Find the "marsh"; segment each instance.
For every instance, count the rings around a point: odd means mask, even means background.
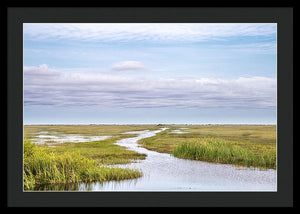
[[[102,166],[130,170],[142,173],[134,177],[121,179],[117,180],[113,179],[109,180],[92,180],[89,182],[69,182],[57,184],[41,183],[35,186],[30,190],[64,191],[62,190],[87,191],[277,191],[277,170],[272,167],[266,167],[244,166],[240,164],[225,164],[175,157],[172,152],[178,145],[205,137],[213,130],[218,134],[218,139],[230,139],[240,143],[240,147],[249,148],[253,151],[257,149],[257,155],[262,148],[275,152],[276,158],[276,136],[274,126],[195,126],[183,127],[168,125],[163,127],[154,126],[98,126],[94,127],[86,126],[80,128],[77,126],[52,126],[34,127],[26,127],[25,131],[32,130],[31,137],[33,139],[40,134],[41,130],[59,130],[62,136],[67,135],[70,131],[74,134],[76,130],[82,132],[81,134],[95,137],[95,134],[102,134],[106,129],[106,136],[112,136],[106,139],[88,142],[75,142],[61,143],[56,147],[50,147],[46,145],[38,144],[37,145],[55,153],[62,153],[74,151],[81,151],[81,155],[94,160]],[[173,130],[183,130],[187,133],[177,133]],[[150,141],[152,143],[149,150],[146,148]],[[169,144],[163,144],[164,141]],[[155,148],[152,144],[156,144]]]

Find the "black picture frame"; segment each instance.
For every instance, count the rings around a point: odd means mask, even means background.
[[[293,202],[293,7],[287,7],[151,7],[21,7],[14,6],[6,8],[7,14],[7,207],[14,207],[293,207]],[[277,192],[23,192],[22,170],[23,126],[23,36],[22,23],[48,23],[46,22],[85,23],[116,23],[136,22],[153,23],[158,22],[171,23],[175,22],[188,23],[277,23],[277,51],[277,68],[278,94],[277,115],[277,155],[278,161]]]

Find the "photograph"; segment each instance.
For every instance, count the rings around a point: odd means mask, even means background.
[[[231,192],[277,192],[277,133],[277,23],[178,23],[133,23],[86,23],[22,22],[23,35],[23,192]]]
[[[277,57],[277,23],[23,23],[23,173],[23,191],[30,191],[273,191],[277,191]]]

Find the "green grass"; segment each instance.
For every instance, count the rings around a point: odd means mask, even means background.
[[[34,186],[38,184],[47,184],[70,183],[81,182],[100,181],[100,182],[112,180],[117,180],[130,179],[139,177],[143,174],[137,170],[125,169],[114,167],[108,167],[102,166],[94,160],[81,155],[80,152],[60,152],[60,153],[51,151],[46,148],[37,147],[29,141],[25,140],[24,143],[24,166],[23,170],[24,180],[24,190],[30,190],[34,189]]]
[[[250,166],[262,168],[269,168],[276,169],[276,152],[272,151],[259,152],[255,152],[251,150],[244,147],[240,146],[238,142],[230,141],[221,139],[213,138],[204,138],[193,141],[190,141],[182,143],[175,147],[172,154],[176,157],[188,159],[199,160],[211,162],[230,164],[241,166],[245,166],[250,167]]]
[[[146,155],[138,153],[133,151],[127,150],[123,147],[113,144],[118,140],[123,138],[132,137],[132,135],[122,135],[122,137],[115,137],[100,141],[87,142],[83,143],[68,143],[56,144],[55,148],[47,147],[47,151],[58,153],[73,152],[77,152],[79,151],[81,155],[91,159],[95,160],[98,164],[103,165],[126,164],[138,160],[145,159]]]

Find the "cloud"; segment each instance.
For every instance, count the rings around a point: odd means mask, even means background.
[[[43,64],[37,67],[35,66],[27,66],[23,68],[24,75],[25,74],[27,74],[23,77],[28,78],[52,78],[56,77],[60,75],[58,71],[57,70],[48,68],[49,67],[45,64]]]
[[[83,72],[70,74],[59,70],[52,69],[45,65],[37,67],[24,67],[24,106],[69,106],[67,107],[82,106],[87,107],[91,106],[115,108],[155,108],[162,107],[185,108],[210,108],[214,107],[247,108],[272,108],[276,107],[276,92],[277,84],[275,78],[259,77],[242,77],[235,79],[197,78],[138,78],[128,77],[106,74],[91,74]]]
[[[227,37],[238,36],[272,36],[276,35],[277,25],[273,23],[192,23],[90,23],[92,24],[85,23],[81,24],[77,23],[25,23],[23,26],[25,39],[45,40],[54,39],[70,39],[84,41],[127,41],[131,40],[140,41],[203,41],[219,39],[223,39]]]
[[[117,71],[134,70],[147,70],[147,67],[142,64],[141,62],[135,61],[122,61],[117,63],[112,66],[111,70]]]

